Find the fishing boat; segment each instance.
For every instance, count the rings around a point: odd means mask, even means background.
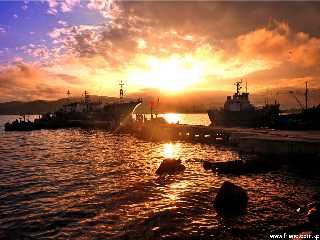
[[[260,108],[256,107],[251,103],[249,98],[249,94],[246,86],[246,91],[241,93],[242,85],[242,80],[235,83],[236,88],[236,92],[232,96],[228,96],[224,104],[224,107],[219,109],[209,109],[208,114],[212,126],[239,127],[259,127],[268,126],[272,125],[274,121],[277,121],[280,111],[279,109],[280,105],[276,102],[273,104],[266,104]]]
[[[23,120],[16,120],[10,123],[9,122],[5,124],[5,131],[24,131],[40,129],[49,129],[75,127],[91,127],[95,128],[97,127],[109,129],[116,128],[121,124],[132,119],[132,114],[137,107],[142,103],[142,99],[132,100],[128,100],[124,99],[123,83],[121,81],[120,86],[120,98],[116,101],[108,103],[100,102],[92,102],[87,91],[84,92],[84,98],[82,101],[70,102],[64,105],[58,110],[52,113],[43,114],[40,118],[36,119],[32,122]]]

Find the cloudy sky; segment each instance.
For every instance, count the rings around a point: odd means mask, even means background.
[[[54,99],[64,97],[68,89],[74,95],[79,95],[86,89],[92,94],[114,96],[118,95],[119,83],[121,79],[125,84],[126,91],[131,93],[153,89],[170,94],[203,91],[233,91],[233,81],[241,79],[247,80],[250,92],[269,91],[277,92],[279,89],[302,88],[307,80],[311,88],[320,88],[320,2],[259,2],[169,1],[144,1],[60,0],[48,1],[0,1],[0,101],[44,99]]]

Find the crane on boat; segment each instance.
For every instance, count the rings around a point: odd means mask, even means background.
[[[299,105],[301,109],[304,109],[304,107],[300,100],[299,99],[295,94],[293,91],[289,91],[289,93],[292,97],[293,95],[293,97]]]
[[[304,95],[305,97],[305,105],[304,107],[302,103],[299,99],[294,93],[293,91],[289,91],[289,94],[292,95],[297,102],[303,111],[303,109],[308,109],[308,101],[309,93],[308,86],[308,82],[305,82],[306,85],[304,86],[306,86]]]

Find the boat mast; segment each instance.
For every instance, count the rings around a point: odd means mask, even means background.
[[[90,103],[89,102],[89,94],[87,90],[85,90],[84,93],[84,99],[86,104]]]
[[[247,80],[246,82],[246,86],[245,87],[246,93],[248,93],[247,88]]]
[[[84,95],[84,99],[86,106],[87,110],[89,110],[89,105],[90,99],[89,94],[87,90],[85,90]]]
[[[236,94],[239,95],[240,93],[240,91],[242,87],[241,86],[242,82],[242,78],[241,81],[239,81],[235,83],[236,87]]]
[[[155,114],[157,119],[159,112],[159,103],[160,101],[158,96],[156,108]]]
[[[67,93],[67,99],[70,103],[70,97],[71,93],[68,89],[66,95]]]
[[[124,91],[123,90],[123,86],[124,84],[121,79],[119,86],[120,84],[120,99],[123,99]]]
[[[308,107],[308,83],[306,80],[305,85],[306,86],[305,93],[305,108],[307,111]]]

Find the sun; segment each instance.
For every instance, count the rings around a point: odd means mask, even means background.
[[[143,71],[137,69],[131,72],[128,77],[129,81],[142,87],[149,88],[155,88],[169,92],[178,92],[184,90],[192,85],[201,81],[203,71],[200,63],[196,61],[191,57],[186,57],[172,56],[167,59],[160,59],[155,57],[151,57],[147,59],[144,59],[144,63],[142,63],[146,66]]]

